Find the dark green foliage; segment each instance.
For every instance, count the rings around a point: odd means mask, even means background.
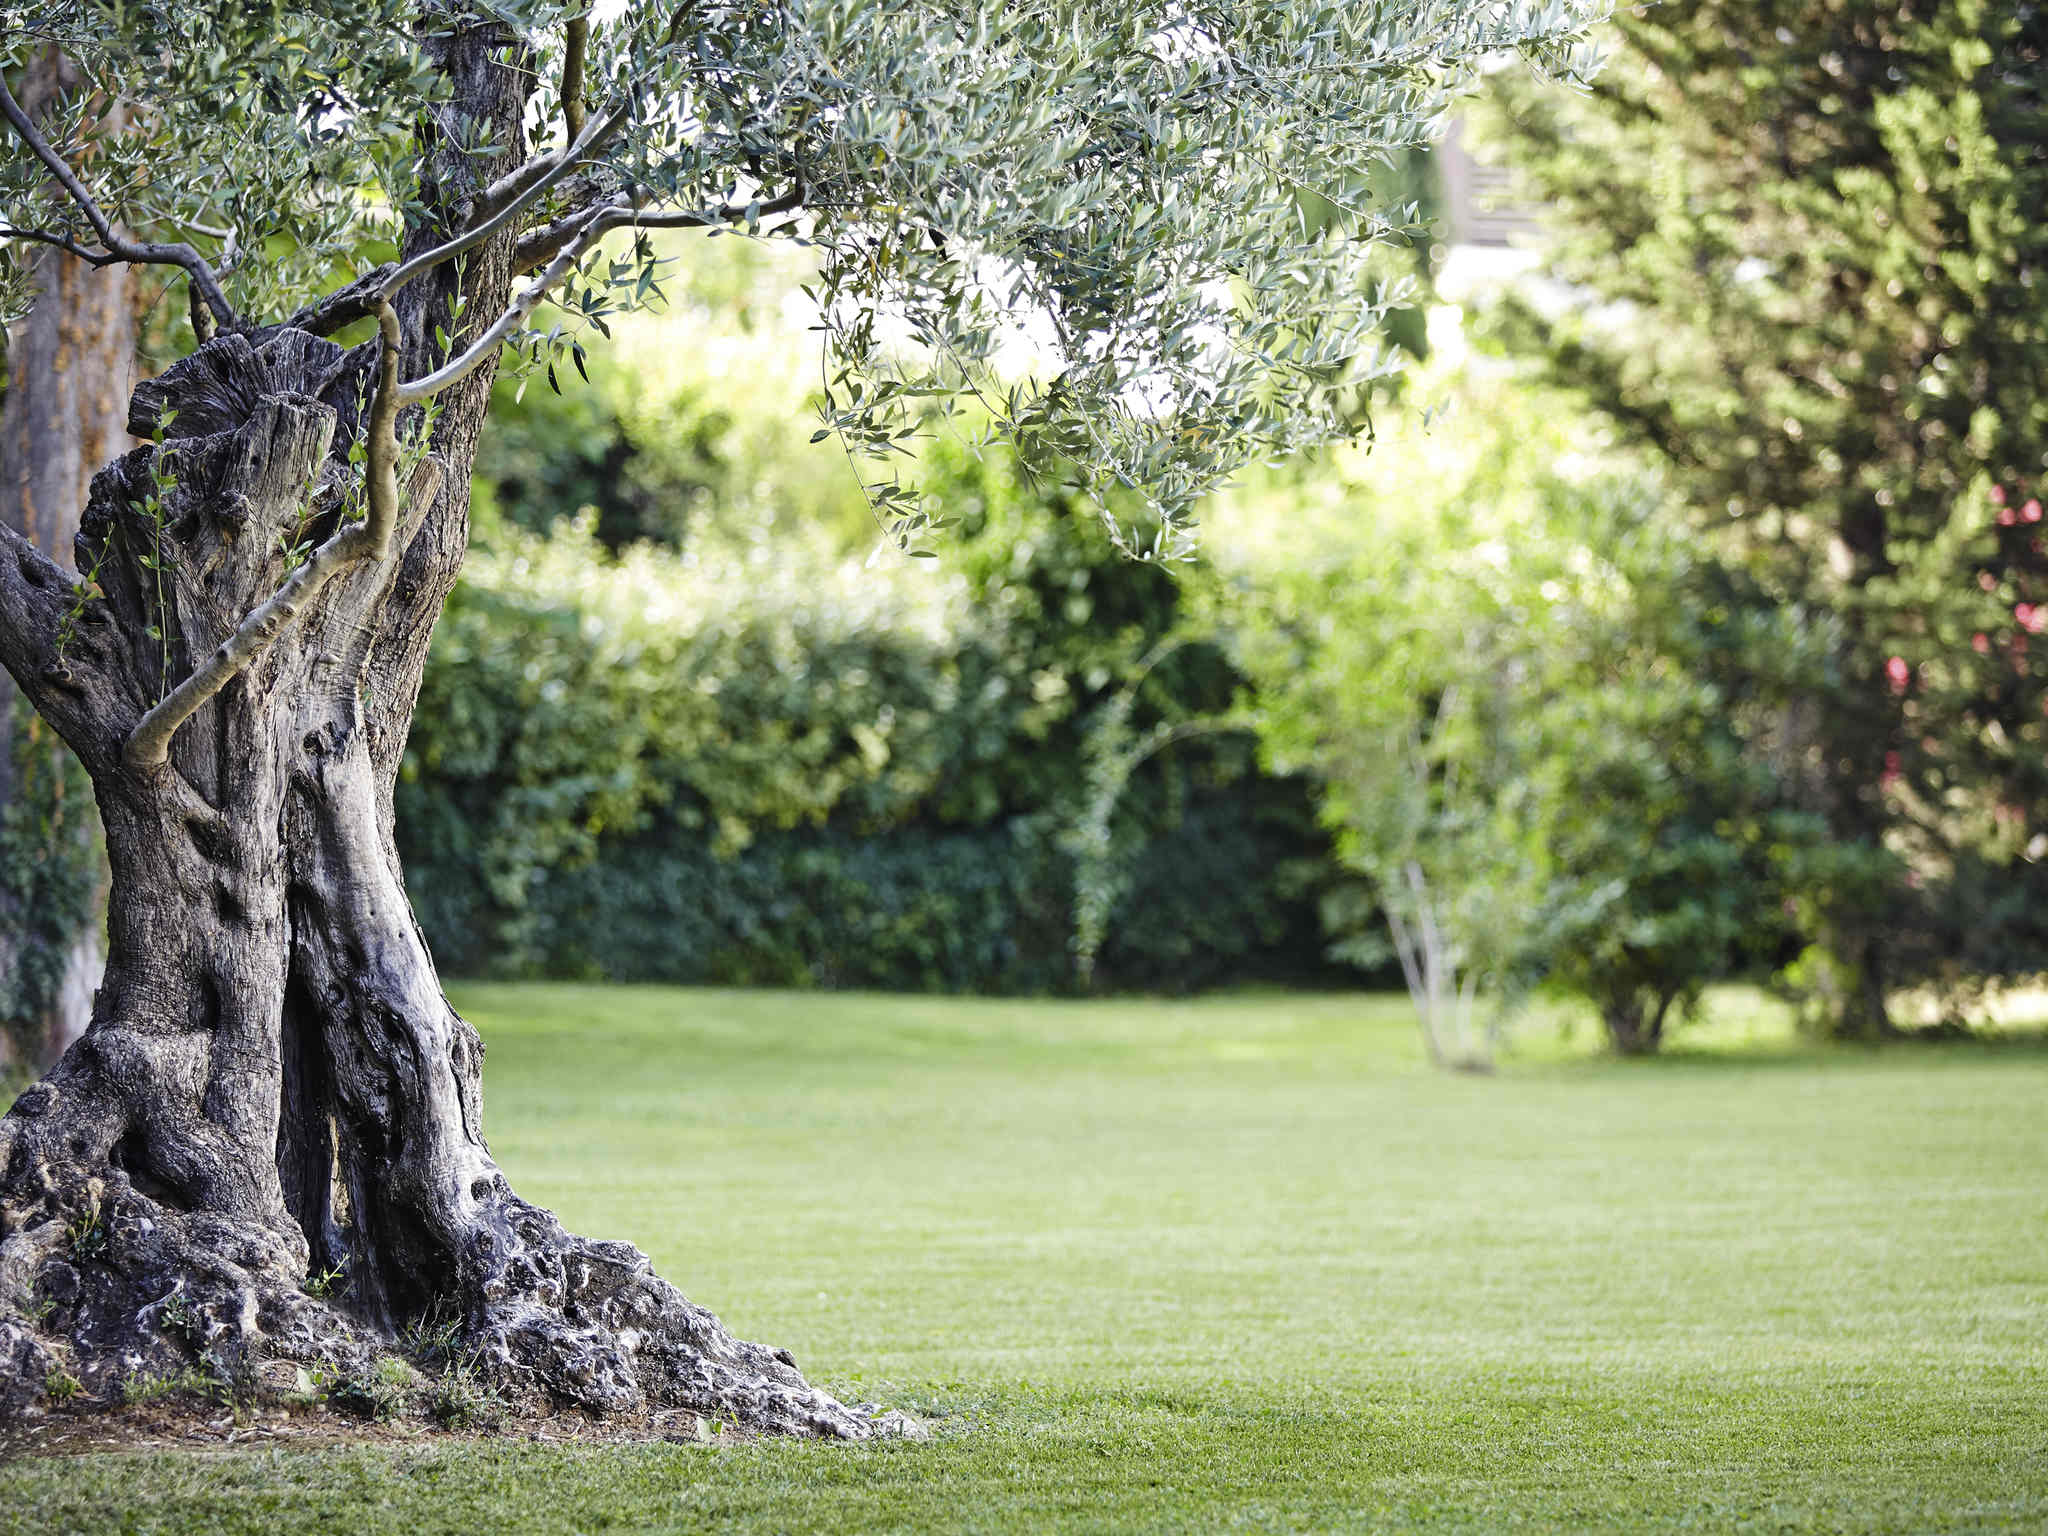
[[[1792,702],[1826,681],[1831,626],[1773,607],[1744,575],[1699,549],[1656,502],[1626,495],[1588,499],[1579,518],[1560,518],[1557,532],[1603,554],[1606,580],[1571,594],[1530,660],[1523,704],[1531,773],[1543,783],[1542,839],[1550,878],[1527,939],[1531,967],[1595,1003],[1614,1049],[1632,1055],[1658,1050],[1668,1025],[1693,1007],[1708,982],[1733,974],[1768,975],[1797,951],[1797,915],[1823,893],[1832,901],[1879,896],[1883,873],[1859,847],[1831,842],[1824,818],[1800,807],[1797,778],[1770,740]]]
[[[786,550],[678,557],[647,547],[609,563],[571,528],[544,543],[514,534],[476,560],[441,622],[399,795],[399,830],[414,898],[441,962],[454,973],[965,991],[1045,991],[1071,987],[1074,867],[1061,835],[1080,810],[1091,721],[1184,612],[1183,577],[1118,553],[1092,506],[1020,481],[1010,457],[938,448],[926,486],[960,523],[957,571],[893,557],[869,571]],[[1097,971],[1102,985],[1180,990],[1237,980],[1323,977],[1311,878],[1325,850],[1302,782],[1260,777],[1247,738],[1222,735],[1175,746],[1145,763],[1116,809],[1130,879]],[[1215,645],[1189,644],[1147,675],[1136,707],[1146,725],[1224,709],[1240,679]]]
[[[88,924],[97,920],[101,858],[89,780],[71,753],[25,704],[15,703],[11,725],[1,721],[12,755],[11,791],[0,809],[0,958],[0,1031],[6,1035],[6,1051],[19,1061],[34,1061],[43,1049],[42,1033],[47,1014],[61,987],[73,947]]]
[[[490,431],[478,453],[477,476],[491,487],[494,507],[513,525],[545,533],[557,520],[588,507],[594,516],[594,534],[613,550],[636,539],[655,539],[680,545],[684,542],[689,494],[697,486],[670,487],[683,493],[664,505],[625,480],[621,472],[637,455],[624,426],[589,389],[559,395],[543,388],[527,391],[515,401],[509,388],[497,390]]]
[[[975,827],[902,826],[866,839],[827,826],[766,834],[735,855],[715,855],[702,835],[667,819],[643,836],[604,845],[591,862],[540,872],[527,894],[515,959],[488,946],[493,911],[479,884],[413,855],[419,913],[450,971],[603,980],[834,987],[947,992],[1043,992],[1069,989],[1071,866],[1051,844],[1046,818],[1019,817]],[[1110,989],[1179,992],[1244,981],[1329,981],[1304,876],[1322,867],[1303,850],[1309,828],[1299,784],[1247,781],[1191,801],[1164,834],[1145,843],[1129,892],[1097,968],[1098,983]]]
[[[1028,910],[1033,894],[1058,889],[1027,828],[937,832],[899,828],[883,840],[865,841],[818,829],[766,834],[738,853],[718,856],[702,833],[665,819],[639,837],[608,843],[587,863],[538,871],[526,895],[518,950],[492,949],[492,906],[478,884],[445,877],[440,863],[413,855],[419,908],[443,963],[453,972],[591,979],[765,985],[858,986],[910,990],[1035,990],[1059,984],[1064,952],[1063,912]]]
[[[1334,876],[1326,839],[1315,824],[1308,784],[1300,778],[1247,776],[1210,791],[1192,791],[1177,808],[1140,797],[1135,815],[1149,810],[1154,829],[1142,840],[1095,968],[1099,986],[1171,992],[1258,981],[1330,986],[1354,984],[1356,974],[1328,958],[1318,920],[1318,895]]]
[[[2048,794],[2039,494],[2048,441],[2048,219],[2048,13],[2035,3],[1988,5],[1969,0],[1715,0],[1635,9],[1617,18],[1624,46],[1590,98],[1575,103],[1502,84],[1507,145],[1564,234],[1556,270],[1609,305],[1548,319],[1522,306],[1507,329],[1668,467],[1698,520],[1772,601],[1839,616],[1831,683],[1811,690],[1786,720],[1804,763],[1802,800],[1868,868],[1890,859],[1891,879],[1818,897],[1804,919],[1830,1028],[1855,1034],[1884,1031],[1887,984],[1959,980],[1962,962],[2007,972],[2039,969],[2043,794]]]

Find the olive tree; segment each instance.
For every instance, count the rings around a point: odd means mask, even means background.
[[[170,273],[189,302],[191,352],[133,392],[128,429],[146,442],[94,478],[71,572],[0,531],[0,661],[92,776],[112,870],[108,963],[87,1034],[0,1124],[0,1378],[18,1403],[62,1370],[102,1399],[125,1370],[212,1358],[359,1368],[427,1318],[514,1392],[598,1411],[704,1410],[759,1429],[859,1437],[902,1427],[809,1387],[786,1353],[733,1339],[622,1243],[583,1240],[513,1193],[482,1134],[481,1041],[445,1000],[393,853],[391,792],[433,625],[464,556],[469,469],[500,358],[562,376],[620,310],[660,294],[659,229],[788,235],[818,247],[824,425],[861,461],[885,460],[961,395],[1032,456],[1143,491],[1150,520],[1123,533],[1138,555],[1178,553],[1196,496],[1241,466],[1339,432],[1338,387],[1372,371],[1376,302],[1358,261],[1406,216],[1362,201],[1372,164],[1431,132],[1452,89],[1509,46],[1555,73],[1579,70],[1580,0],[958,2],[950,0],[699,0],[591,11],[578,0],[176,0],[119,8],[85,0],[0,0],[0,66],[54,46],[127,111],[127,132],[102,134],[84,92],[35,120],[0,83],[11,148],[0,173],[6,296],[18,304],[31,246]],[[880,472],[870,496],[905,543],[924,537],[931,515]],[[1032,368],[1008,367],[1018,335],[1036,336]]]

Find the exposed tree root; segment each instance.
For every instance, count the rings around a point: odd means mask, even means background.
[[[346,1275],[308,1276],[301,1246],[264,1228],[207,1213],[178,1211],[140,1192],[118,1168],[93,1177],[45,1163],[0,1202],[0,1420],[18,1423],[45,1414],[182,1396],[206,1412],[261,1402],[323,1402],[370,1417],[426,1417],[457,1428],[489,1427],[566,1407],[642,1426],[680,1412],[745,1431],[857,1439],[922,1433],[907,1416],[839,1402],[807,1384],[787,1352],[737,1339],[653,1272],[648,1260],[628,1243],[587,1241],[567,1232],[551,1214],[507,1194],[487,1202],[470,1244],[474,1258],[440,1308],[394,1334],[367,1324],[348,1310]]]

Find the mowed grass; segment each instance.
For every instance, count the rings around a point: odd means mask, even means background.
[[[1347,995],[1078,1004],[635,989],[467,986],[455,998],[488,1040],[486,1119],[494,1150],[521,1188],[586,1233],[629,1237],[740,1333],[790,1347],[815,1382],[929,1417],[927,1444],[564,1447],[505,1441],[308,1453],[106,1456],[0,1467],[0,1530],[255,1532],[1301,1530],[2048,1531],[2048,1052],[2013,1044],[1818,1052],[1796,1048],[1740,996],[1672,1060],[1614,1063],[1544,1033],[1492,1078],[1436,1076],[1422,1065],[1405,1000]]]

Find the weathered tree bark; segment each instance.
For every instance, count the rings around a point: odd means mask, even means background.
[[[0,519],[61,565],[67,566],[92,473],[130,443],[126,428],[127,403],[134,380],[137,333],[135,274],[126,266],[93,267],[53,247],[40,247],[34,256],[40,296],[7,348],[10,378],[5,408],[0,411]],[[15,1036],[38,1066],[55,1059],[85,1028],[103,959],[96,913],[70,935],[61,980],[49,996],[37,999],[37,1017],[15,1021]],[[38,117],[58,91],[78,85],[66,60],[50,49],[30,57],[19,93],[24,108]],[[45,851],[49,857],[96,861],[93,810],[82,798],[57,819],[66,846]],[[17,705],[11,680],[0,674],[0,810],[15,794],[6,744],[12,739]],[[15,962],[15,929],[44,915],[0,909],[0,974]],[[65,776],[53,765],[45,781],[61,785]]]
[[[103,596],[89,597],[23,543],[0,551],[0,657],[92,774],[112,868],[108,966],[86,1035],[0,1120],[0,1406],[21,1410],[66,1375],[92,1400],[117,1401],[122,1379],[208,1361],[319,1364],[331,1379],[368,1371],[411,1325],[453,1326],[463,1355],[513,1392],[606,1413],[683,1407],[763,1430],[859,1438],[911,1427],[809,1388],[785,1352],[735,1340],[623,1243],[586,1241],[513,1194],[482,1134],[481,1041],[447,1002],[405,896],[392,837],[391,793],[432,629],[466,545],[468,474],[490,386],[488,366],[447,392],[430,423],[416,406],[400,419],[409,454],[394,557],[347,567],[263,653],[176,731],[167,762],[143,763],[126,748],[137,721],[235,632],[303,557],[359,511],[362,480],[347,451],[360,435],[379,344],[346,350],[301,329],[224,333],[134,393],[129,422],[139,437],[169,429],[95,476],[77,550]],[[472,22],[428,37],[471,139],[520,147],[527,74],[509,32]],[[479,246],[462,263],[465,322],[451,322],[454,264],[430,272],[397,298],[405,377],[421,375],[447,355],[434,330],[480,329],[503,308],[513,280],[510,233]],[[476,176],[472,159],[430,140],[429,205],[446,216],[408,241],[425,249],[457,223]]]

